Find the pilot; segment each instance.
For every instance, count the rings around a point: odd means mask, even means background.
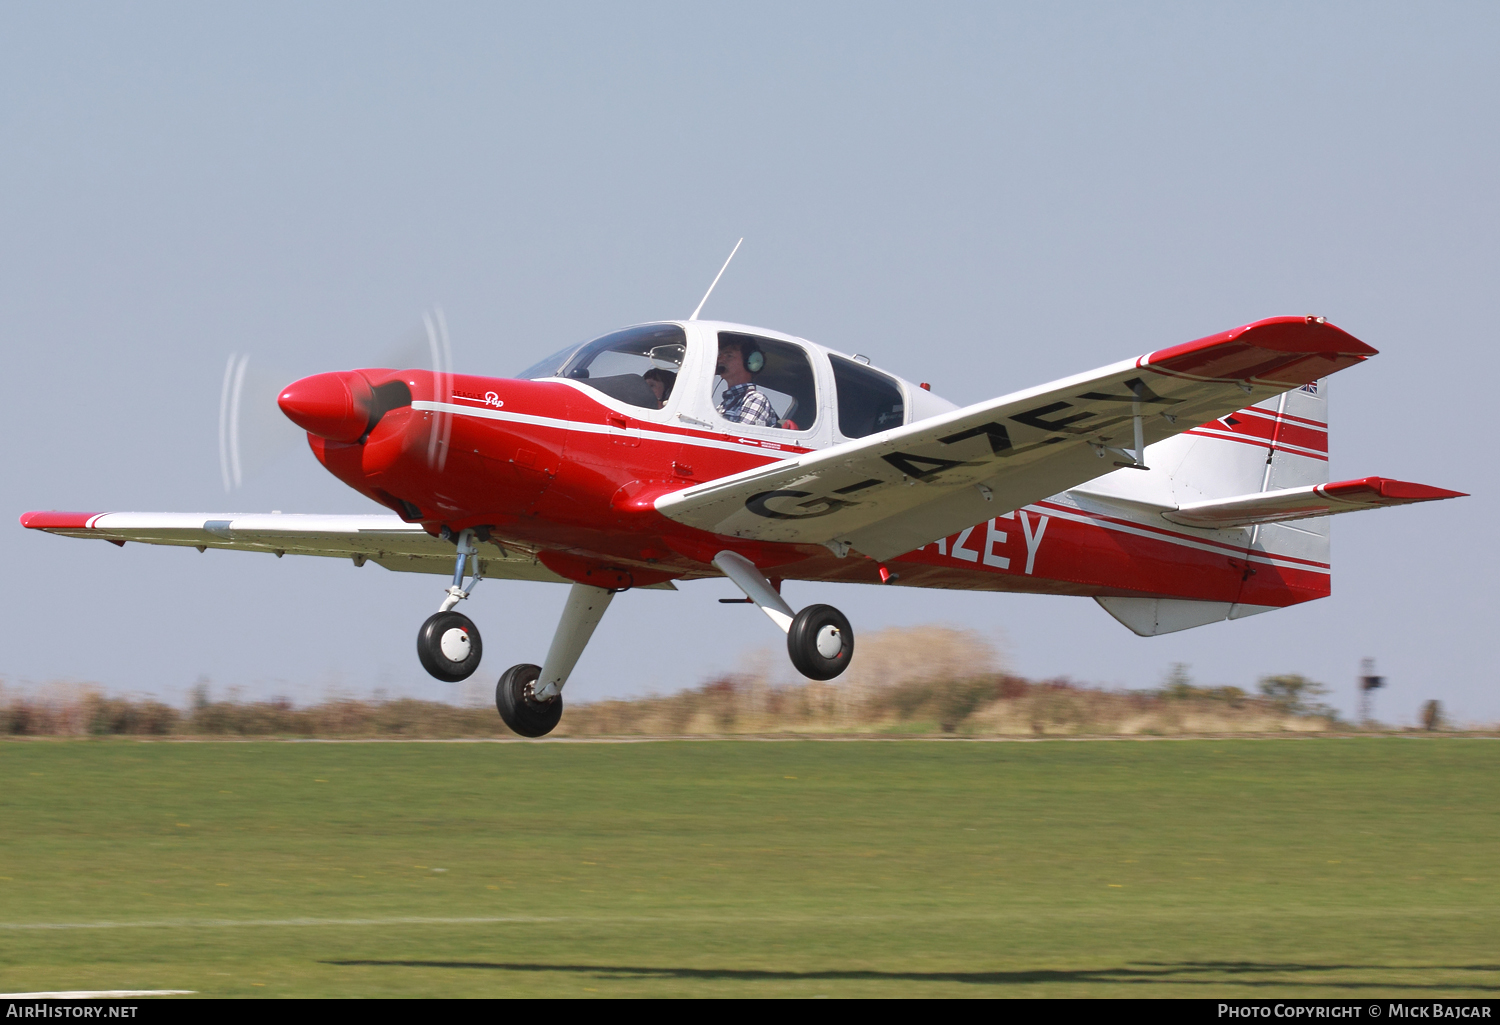
[[[660,368],[653,367],[645,372],[642,376],[652,390],[658,402],[658,408],[663,408],[666,401],[670,398],[676,378],[676,374]]]
[[[747,425],[779,426],[779,418],[766,396],[757,389],[751,377],[765,366],[764,354],[752,339],[720,338],[716,372],[725,382],[728,387],[717,410],[726,420]]]

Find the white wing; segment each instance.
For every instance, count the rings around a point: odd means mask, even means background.
[[[188,513],[95,513],[31,512],[20,517],[23,526],[65,536],[137,543],[261,552],[279,555],[306,555],[349,558],[358,566],[369,560],[393,571],[452,575],[455,563],[455,546],[394,515],[312,515]],[[536,561],[534,553],[511,546],[479,542],[481,570],[484,577],[568,582]]]
[[[1061,492],[1133,462],[1138,417],[1142,443],[1151,444],[1275,394],[1314,381],[1375,354],[1375,350],[1317,317],[1267,320],[1083,374],[960,409],[882,433],[662,496],[655,507],[672,520],[717,534],[764,541],[827,544],[839,551],[847,544],[878,560],[892,557],[990,517]]]

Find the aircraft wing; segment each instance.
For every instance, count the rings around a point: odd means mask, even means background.
[[[962,528],[1066,490],[1135,461],[1137,416],[1143,442],[1148,445],[1362,361],[1377,351],[1320,318],[1288,317],[1266,320],[869,436],[661,496],[655,507],[670,519],[714,533],[763,541],[826,544],[838,552],[850,546],[877,560],[894,557]]]
[[[358,566],[369,560],[393,571],[452,575],[456,556],[455,546],[394,515],[303,515],[281,514],[28,512],[19,519],[23,526],[65,536],[105,540],[122,545],[126,542],[273,553],[348,558]],[[535,554],[511,546],[479,542],[480,564],[484,577],[568,582],[536,561]]]
[[[1321,484],[1202,502],[1162,511],[1166,519],[1184,525],[1207,528],[1224,528],[1299,519],[1372,508],[1387,507],[1466,496],[1462,493],[1424,485],[1377,477]]]

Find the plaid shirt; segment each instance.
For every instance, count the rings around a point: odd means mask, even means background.
[[[754,383],[746,383],[728,388],[717,411],[727,420],[741,424],[778,427],[780,421],[767,398],[755,388]]]

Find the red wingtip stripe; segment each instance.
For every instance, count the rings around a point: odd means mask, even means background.
[[[1416,502],[1438,500],[1460,497],[1468,497],[1467,493],[1453,491],[1415,483],[1383,478],[1376,476],[1353,480],[1336,482],[1320,486],[1319,490],[1329,497],[1356,500],[1362,496],[1392,500],[1398,502]]]
[[[19,521],[22,526],[29,529],[90,529],[95,519],[104,514],[95,512],[37,511],[32,511],[21,514]]]
[[[1312,317],[1278,317],[1261,321],[1149,354],[1138,363],[1200,379],[1241,380],[1258,379],[1289,386],[1310,382],[1375,355],[1378,351],[1324,320]]]

